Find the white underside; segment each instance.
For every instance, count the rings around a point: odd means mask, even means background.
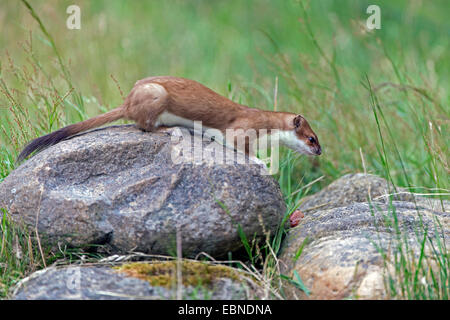
[[[221,131],[216,129],[203,126],[200,121],[193,122],[195,121],[178,116],[166,111],[164,111],[157,119],[155,123],[155,127],[164,126],[172,127],[175,126],[180,126],[193,129],[197,133],[202,133],[205,137],[210,138],[214,137],[215,141],[227,145],[224,137]],[[271,141],[278,140],[279,145],[283,145],[297,152],[304,154],[313,154],[313,152],[305,142],[298,138],[293,130],[286,131],[284,130],[280,130],[275,133],[270,136]],[[230,144],[230,148],[235,149]]]
[[[166,111],[164,111],[157,119],[155,123],[155,127],[164,126],[172,127],[175,126],[181,126],[187,128],[193,129],[195,133],[199,134],[203,134],[204,137],[209,139],[214,138],[217,142],[223,143],[224,139],[222,132],[219,130],[207,127],[202,124],[201,121],[195,121],[178,116]]]
[[[194,121],[178,116],[166,111],[164,111],[157,119],[155,123],[156,128],[157,127],[162,126],[181,126],[189,128],[194,128]]]
[[[305,142],[297,137],[294,130],[284,131],[285,130],[280,130],[279,132],[278,130],[278,135],[279,143],[293,150],[302,154],[306,154],[310,155],[314,153],[313,152],[309,146],[305,144]]]

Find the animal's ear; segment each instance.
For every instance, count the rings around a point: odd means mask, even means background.
[[[294,123],[295,128],[299,128],[301,126],[303,117],[301,115],[297,115],[294,119],[293,121]]]

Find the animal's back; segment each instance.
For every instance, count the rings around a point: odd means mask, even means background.
[[[248,107],[238,104],[219,94],[196,81],[184,78],[168,76],[158,76],[143,79],[137,82],[136,85],[142,85],[150,83],[154,83],[162,85],[168,93],[168,98],[166,111],[183,118],[194,120],[202,121],[204,125],[209,127],[220,128],[234,121],[236,114],[249,108]]]

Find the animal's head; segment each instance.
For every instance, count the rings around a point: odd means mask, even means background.
[[[299,153],[309,155],[320,155],[322,152],[317,136],[311,128],[307,121],[304,117],[300,115],[296,115],[293,119],[291,125],[290,123],[291,130],[287,130],[281,133],[280,140],[281,143]]]
[[[297,115],[292,122],[294,122],[295,134],[298,139],[302,145],[299,152],[314,155],[320,155],[322,152],[322,150],[317,136],[311,128],[309,124],[305,118],[301,115]]]

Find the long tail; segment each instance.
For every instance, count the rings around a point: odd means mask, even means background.
[[[50,146],[54,145],[67,138],[81,132],[98,127],[107,123],[120,119],[124,117],[124,108],[121,106],[108,112],[87,120],[67,126],[58,130],[33,140],[28,144],[25,147],[18,157],[17,160],[18,163],[22,161],[27,157],[34,152],[39,152]]]

